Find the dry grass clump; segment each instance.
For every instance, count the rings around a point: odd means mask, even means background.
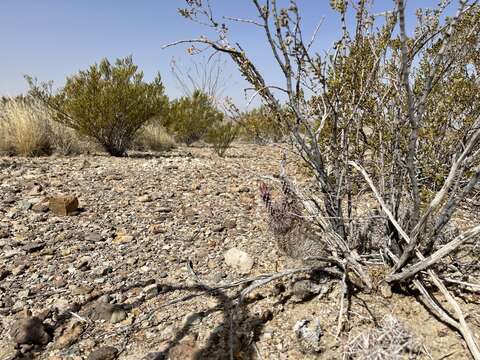
[[[51,152],[49,128],[49,112],[37,102],[28,103],[23,100],[11,100],[1,105],[0,112],[0,151],[12,154],[26,156],[45,155]]]
[[[415,340],[409,330],[397,319],[391,315],[387,315],[383,319],[378,327],[365,331],[350,339],[345,348],[345,359],[368,360],[394,360],[418,358],[422,351],[420,344]]]
[[[167,151],[171,150],[176,147],[176,143],[172,136],[168,134],[165,128],[157,123],[151,123],[143,128],[139,133],[136,139],[135,143],[135,147],[139,149],[145,150],[160,151]]]
[[[0,151],[11,155],[30,156],[50,155],[54,151],[65,155],[69,155],[79,153],[81,148],[80,143],[73,130],[51,120],[51,115],[47,108],[38,101],[27,99],[11,99],[0,105]]]

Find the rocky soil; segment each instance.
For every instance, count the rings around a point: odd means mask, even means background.
[[[394,316],[405,330],[400,346],[415,358],[468,358],[464,345],[455,333],[432,317],[425,308],[412,297],[395,293],[356,294],[351,298],[349,332],[337,338],[337,320],[341,288],[338,283],[320,277],[315,279],[315,286],[300,273],[251,292],[242,307],[232,306],[231,299],[241,287],[196,295],[207,289],[243,278],[282,270],[293,266],[291,261],[280,253],[266,228],[263,208],[258,200],[257,190],[260,176],[277,174],[281,148],[237,144],[225,159],[218,158],[207,148],[181,148],[162,155],[134,154],[127,158],[114,158],[102,155],[73,157],[23,158],[0,158],[0,359],[173,359],[228,359],[231,348],[235,359],[340,359],[347,350],[359,356],[365,343],[376,341],[374,333],[369,332]],[[58,215],[48,205],[48,199],[61,195],[76,196],[80,207],[66,216]],[[479,326],[478,298],[471,297],[466,305],[473,325]],[[289,163],[289,173],[301,179],[302,170]],[[302,280],[309,286],[301,288]]]

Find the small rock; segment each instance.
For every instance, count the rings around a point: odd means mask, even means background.
[[[78,210],[79,203],[77,197],[73,196],[56,196],[49,199],[49,207],[51,211],[55,214],[59,216],[64,216],[71,215]]]
[[[293,329],[301,346],[305,351],[312,352],[319,352],[321,349],[320,343],[320,339],[323,335],[323,332],[321,328],[319,319],[311,320],[304,319],[299,321],[295,324]]]
[[[32,203],[28,200],[21,200],[18,206],[19,209],[26,211],[31,209],[32,207]]]
[[[147,300],[152,298],[158,295],[159,291],[158,286],[157,284],[152,284],[143,288],[143,292],[145,295],[145,297]]]
[[[49,208],[47,204],[39,203],[32,206],[32,211],[36,213],[45,213],[49,211]]]
[[[87,295],[91,293],[94,289],[93,287],[81,285],[77,286],[78,285],[72,285],[68,287],[71,291],[73,296],[74,294],[75,296],[80,295]]]
[[[225,263],[229,266],[233,268],[242,274],[246,274],[250,272],[253,266],[254,262],[253,258],[247,253],[243,251],[236,248],[232,248],[224,254],[225,259]]]
[[[391,287],[388,283],[384,282],[379,286],[379,288],[381,293],[384,298],[391,298],[393,294],[392,293]]]
[[[222,232],[225,228],[225,226],[223,225],[217,225],[213,227],[212,230],[214,232]]]
[[[158,234],[165,233],[166,231],[165,227],[160,224],[155,224],[151,226],[150,229],[151,232],[156,235]]]
[[[311,299],[315,296],[319,294],[323,294],[327,292],[330,288],[328,284],[317,284],[310,280],[306,279],[302,280],[299,280],[294,283],[292,291],[293,297],[293,301],[297,302],[301,302],[306,301]]]
[[[4,258],[8,259],[9,258],[19,255],[24,255],[25,253],[24,251],[17,249],[13,249],[4,252]]]
[[[91,164],[88,160],[84,159],[80,165],[79,170],[82,170],[87,168],[91,166]]]
[[[237,221],[234,219],[230,219],[225,222],[225,226],[229,229],[233,229],[237,227]]]
[[[85,325],[83,323],[76,321],[67,328],[65,329],[63,333],[58,339],[55,344],[56,349],[62,349],[67,347],[71,345],[78,340],[79,336],[82,334],[85,329]]]
[[[113,305],[108,303],[98,302],[95,307],[92,314],[92,318],[95,320],[103,320],[108,321],[113,324],[122,321],[126,318],[126,312],[121,306],[117,305]]]
[[[43,213],[48,212],[49,208],[49,203],[50,199],[49,198],[45,198],[41,201],[36,203],[32,206],[32,211],[36,212],[37,213]]]
[[[134,240],[134,236],[128,235],[119,235],[121,236],[117,236],[112,242],[112,243],[117,244],[121,244],[128,243]]]
[[[25,264],[20,264],[12,269],[11,274],[15,276],[19,275],[23,273],[27,267]],[[1,275],[0,277],[1,279]]]
[[[33,243],[25,246],[24,245],[23,250],[27,252],[27,253],[31,253],[36,252],[41,250],[45,247],[46,243],[44,242],[36,242],[38,243]]]
[[[144,203],[153,201],[152,200],[152,199],[150,195],[146,194],[147,195],[143,195],[139,197],[138,196],[138,201]]]
[[[34,185],[33,183],[28,193],[28,195],[36,195],[40,194],[43,190],[43,188],[41,184],[35,183]]]
[[[104,239],[102,235],[94,232],[89,232],[84,234],[84,240],[90,242],[99,242],[104,241]]]
[[[18,345],[25,344],[45,345],[50,341],[50,337],[47,332],[46,332],[42,321],[37,317],[28,316],[28,317],[19,320],[14,323],[10,332],[11,337]]]
[[[107,347],[102,347],[97,349],[92,352],[91,352],[87,358],[87,360],[115,360],[117,357],[118,351],[115,347],[105,346]]]
[[[0,239],[3,239],[9,237],[11,235],[9,231],[6,229],[0,228]]]

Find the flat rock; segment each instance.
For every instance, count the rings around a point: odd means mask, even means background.
[[[117,358],[118,350],[114,347],[109,346],[105,346],[97,349],[91,352],[87,358],[87,360],[113,360]]]

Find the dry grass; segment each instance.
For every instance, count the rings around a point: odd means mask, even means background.
[[[164,127],[155,123],[153,123],[146,126],[140,131],[138,135],[135,143],[135,147],[141,149],[145,150],[160,151],[168,151],[176,147],[176,143],[172,136],[168,134]]]
[[[42,155],[50,153],[51,149],[49,130],[49,116],[48,111],[39,104],[35,102],[28,104],[20,100],[11,100],[1,106],[0,113],[0,149],[1,151],[17,155],[26,156]]]
[[[51,120],[51,114],[39,101],[26,101],[18,99],[12,99],[0,105],[0,151],[9,154],[23,156],[33,156],[48,155],[55,151],[64,155],[78,154],[81,150],[82,146],[74,131],[62,125]]]

